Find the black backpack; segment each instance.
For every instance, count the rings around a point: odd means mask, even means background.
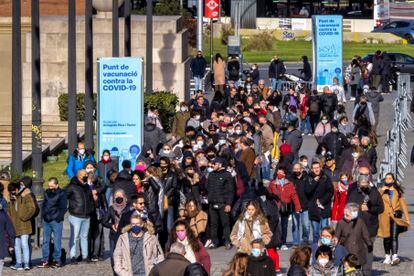
[[[192,263],[187,266],[184,273],[184,276],[208,276],[208,274],[207,272],[201,264],[197,263]]]

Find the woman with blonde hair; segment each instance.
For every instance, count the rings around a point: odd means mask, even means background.
[[[239,252],[249,253],[250,255],[252,249],[251,246],[251,242],[256,239],[262,239],[265,245],[269,243],[273,234],[272,233],[269,227],[268,222],[261,209],[259,205],[256,201],[249,201],[246,205],[245,210],[240,216],[236,222],[232,230],[230,237],[232,244],[236,246]]]
[[[232,260],[229,265],[228,269],[224,271],[223,276],[245,276],[247,275],[248,255],[249,254],[239,252],[235,254]]]

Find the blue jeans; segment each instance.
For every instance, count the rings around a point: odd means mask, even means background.
[[[105,198],[107,202],[108,206],[112,205],[112,201],[111,200],[113,196],[112,194],[113,188],[108,186],[105,192]]]
[[[263,158],[263,163],[261,165],[262,179],[269,180],[271,179],[271,171],[270,162],[264,155]]]
[[[197,90],[201,90],[202,88],[202,77],[196,76],[194,76],[193,78],[194,80],[195,86],[194,90],[195,88],[195,93]]]
[[[168,207],[167,214],[167,229],[169,233],[172,228],[175,220],[175,210],[174,206],[169,205]]]
[[[308,114],[305,119],[301,121],[300,131],[303,133],[307,134],[312,132],[310,122],[310,118]]]
[[[30,260],[30,256],[29,239],[29,235],[25,235],[17,236],[15,240],[15,247],[14,245],[16,260],[16,265],[22,265],[23,262],[27,266],[29,266]],[[22,251],[23,253],[23,261],[22,259]]]
[[[293,215],[292,224],[292,228],[293,244],[295,245],[299,245],[300,243],[300,229],[302,229],[302,241],[304,242],[308,242],[309,240],[310,226],[308,211],[304,211],[301,213],[294,213]]]
[[[329,219],[327,218],[323,218],[319,221],[314,221],[312,220],[311,222],[313,234],[313,243],[317,243],[319,239],[320,235],[320,230],[325,227],[329,225]]]
[[[85,259],[88,257],[88,235],[90,223],[90,218],[81,218],[70,215],[69,214],[70,231],[71,231],[69,243],[70,253],[70,257],[72,258],[76,257],[77,246],[77,242],[80,240],[82,258]]]
[[[282,245],[286,245],[287,235],[288,224],[289,218],[290,215],[281,215],[281,226],[282,234],[281,239]]]
[[[281,79],[271,78],[271,85],[272,91],[279,90],[280,90],[281,84],[282,84],[282,80]]]
[[[50,244],[50,240],[53,232],[54,251],[53,254],[53,260],[57,262],[60,262],[61,258],[61,243],[62,239],[63,221],[59,222],[53,221],[48,223],[48,222],[43,221],[43,233],[42,256],[42,260],[47,261],[49,257],[50,251],[49,252]]]

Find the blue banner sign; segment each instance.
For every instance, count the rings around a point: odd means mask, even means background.
[[[99,157],[104,150],[109,150],[112,158],[118,160],[119,168],[124,160],[130,160],[134,169],[136,160],[141,151],[143,139],[143,78],[142,74],[143,70],[143,62],[142,58],[100,58],[98,62],[98,153]]]
[[[342,16],[334,15],[330,16],[313,16],[312,19],[313,45],[313,66],[314,78],[318,91],[322,90],[324,86],[330,86],[333,82],[333,78],[337,78],[340,85],[343,85],[343,70],[342,23]]]

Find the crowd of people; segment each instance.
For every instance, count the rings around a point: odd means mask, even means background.
[[[374,243],[377,237],[383,238],[384,264],[397,265],[400,261],[398,254],[398,236],[411,226],[403,189],[392,174],[388,173],[379,187],[374,180],[377,171],[376,134],[382,97],[374,85],[376,78],[373,74],[368,83],[350,87],[356,102],[352,113],[348,115],[346,106],[349,97],[336,78],[320,94],[300,84],[288,91],[280,91],[280,83],[286,70],[279,57],[274,56],[269,69],[270,87],[261,79],[256,64],[249,73],[250,80],[239,86],[236,74],[238,60],[232,59],[227,65],[218,53],[214,61],[215,93],[210,103],[203,90],[197,90],[188,102],[181,102],[168,135],[164,130],[157,107],[150,107],[144,122],[144,144],[136,161],[125,160],[118,164],[118,159],[108,149],[102,152],[99,160],[95,160],[94,152],[80,143],[68,159],[66,172],[71,181],[63,190],[57,178],[49,178],[41,208],[30,189],[32,180],[27,177],[1,188],[0,211],[0,260],[9,255],[13,256],[11,268],[17,270],[31,270],[31,239],[35,217],[41,216],[43,235],[41,268],[58,268],[66,263],[95,262],[103,260],[105,251],[109,249],[113,271],[117,275],[211,275],[210,254],[213,249],[223,246],[227,251],[235,247],[237,251],[224,275],[281,275],[279,250],[292,250],[288,275],[371,275]],[[301,148],[305,135],[314,136],[315,152],[311,155],[304,155]],[[198,86],[205,69],[201,51],[192,63],[197,70]],[[70,226],[69,253],[62,248],[62,233],[65,220]],[[288,241],[289,222],[292,230],[292,240]],[[105,239],[109,239],[109,248],[105,248]],[[307,66],[302,73],[309,74]]]

